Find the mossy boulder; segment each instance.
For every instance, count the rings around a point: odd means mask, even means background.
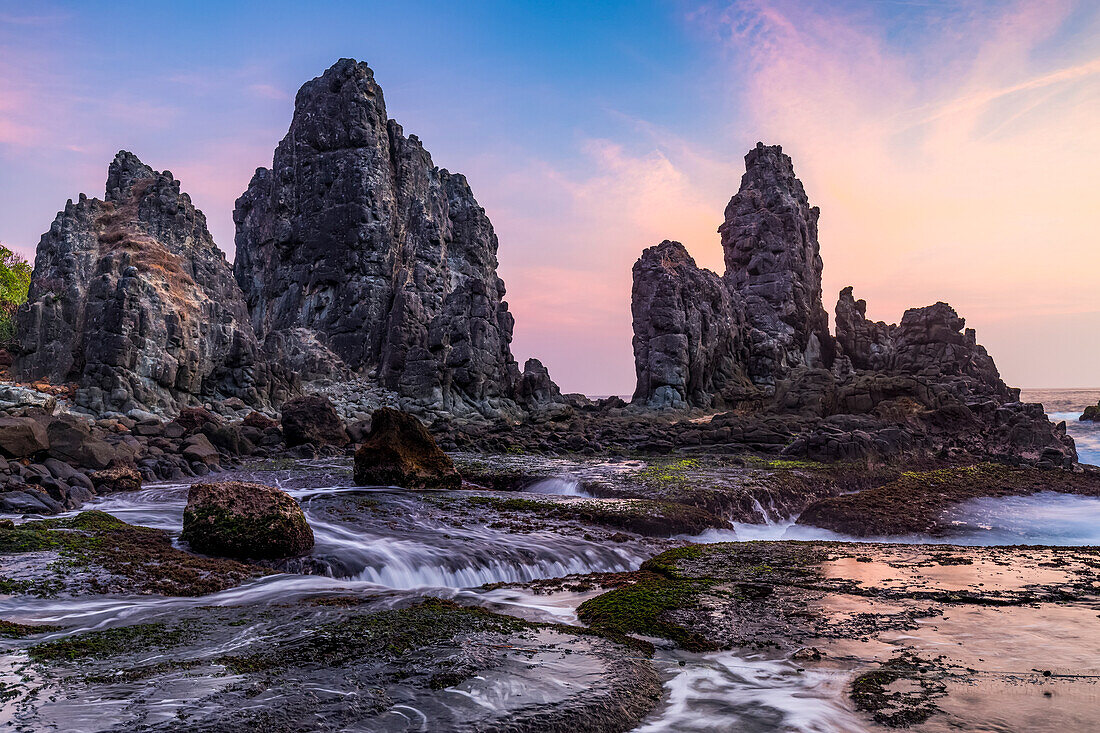
[[[1100,402],[1096,405],[1091,405],[1086,407],[1083,413],[1079,418],[1080,421],[1085,421],[1100,422]]]
[[[380,408],[373,413],[370,432],[355,454],[354,479],[357,485],[394,486],[417,490],[452,490],[461,487],[461,478],[450,457],[441,450],[425,427],[414,416],[389,408]]]
[[[303,554],[312,548],[315,537],[295,499],[279,489],[261,484],[235,481],[194,484],[190,489],[184,514],[182,539],[188,542],[193,550],[210,555],[237,558],[281,558]]]

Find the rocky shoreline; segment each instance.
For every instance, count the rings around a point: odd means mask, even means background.
[[[1075,670],[1084,653],[1100,659],[1094,632],[1100,559],[1095,548],[932,546],[952,537],[952,513],[970,501],[1047,495],[1100,499],[1100,471],[1079,463],[1073,438],[1005,382],[972,328],[946,302],[907,310],[897,325],[871,321],[850,287],[839,293],[832,330],[824,307],[817,210],[781,146],[755,145],[718,231],[726,272],[702,270],[681,244],[668,240],[644,249],[633,270],[632,312],[637,383],[631,401],[563,393],[537,358],[520,368],[510,349],[514,324],[497,271],[497,235],[463,175],[437,167],[418,139],[388,117],[382,92],[367,64],[344,58],[300,89],[288,133],[236,203],[236,260],[229,264],[178,180],[121,150],[108,168],[104,197],[70,199],[42,238],[0,391],[0,554],[0,720],[26,730],[492,730],[509,731],[673,729],[669,691],[681,670],[661,670],[659,659],[677,659],[697,671],[723,654],[765,655],[793,680],[806,671],[844,675],[844,693],[820,731],[942,724],[968,730],[994,719],[1014,730],[1043,716],[1073,730],[1089,723],[1088,689],[1100,670]],[[1027,638],[1009,655],[994,628],[1019,632],[1046,622],[1075,641],[1050,652]],[[1001,687],[967,694],[984,676],[1064,695],[1068,704],[1051,712],[1039,698],[1012,702]],[[781,526],[832,540],[748,542],[749,527]],[[741,715],[711,699],[714,715]],[[855,537],[911,544],[855,543]]]

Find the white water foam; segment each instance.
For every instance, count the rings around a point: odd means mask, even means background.
[[[583,489],[582,484],[579,480],[567,477],[555,477],[540,480],[523,490],[530,493],[549,495],[575,496],[589,498],[595,498]]]
[[[733,651],[701,655],[664,651],[655,660],[671,677],[665,684],[668,702],[637,729],[637,733],[736,731],[740,733],[861,733],[867,729],[860,719],[840,703],[849,674],[845,671],[819,668],[802,670],[792,661],[751,654],[742,656]]]

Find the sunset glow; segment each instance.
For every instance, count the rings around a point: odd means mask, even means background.
[[[664,239],[682,240],[701,266],[723,269],[717,227],[744,170],[743,155],[757,140],[784,146],[820,215],[826,309],[846,284],[868,301],[870,317],[896,322],[905,308],[947,300],[976,328],[1010,385],[1093,386],[1100,354],[1099,235],[1100,8],[1093,2],[760,2],[648,4],[594,7],[579,3],[538,10],[501,3],[460,11],[418,5],[400,11],[369,3],[308,10],[278,3],[223,9],[216,2],[183,18],[143,6],[139,13],[121,3],[108,9],[68,3],[0,4],[0,242],[28,256],[66,198],[101,192],[107,163],[118,149],[132,150],[157,169],[170,169],[207,215],[215,241],[233,258],[232,207],[256,167],[267,164],[290,119],[294,90],[341,54],[369,60],[386,92],[390,114],[425,142],[437,165],[465,174],[500,236],[500,269],[516,321],[515,355],[540,357],[564,391],[604,394],[633,391],[629,269],[642,250]]]

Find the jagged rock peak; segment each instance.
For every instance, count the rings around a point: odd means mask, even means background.
[[[311,365],[306,380],[345,370],[370,378],[401,394],[407,408],[500,415],[514,410],[519,369],[509,350],[514,321],[504,301],[505,287],[496,272],[497,237],[464,177],[436,167],[418,139],[387,118],[383,94],[367,64],[344,58],[299,90],[290,129],[275,151],[272,169],[259,169],[235,208],[237,257],[233,269],[247,300],[256,333],[277,351],[293,355],[295,363]],[[321,369],[324,360],[336,357],[342,363]]]
[[[748,384],[742,367],[744,356],[740,335],[741,327],[740,306],[716,273],[699,268],[682,243],[667,240],[646,249],[633,267],[632,309],[634,334],[633,341],[637,381],[633,401],[659,408],[708,407],[732,403]]]
[[[720,229],[726,269],[725,278],[731,290],[739,293],[744,301],[752,355],[748,372],[755,383],[769,386],[798,366],[832,366],[833,342],[828,330],[828,318],[823,307],[821,284],[822,262],[818,237],[819,209],[810,206],[804,187],[794,173],[793,164],[781,147],[759,144],[745,156],[746,168],[738,193],[732,197],[725,211],[725,220]]]
[[[960,378],[966,381],[965,392],[972,394],[986,394],[1005,402],[1017,400],[1019,391],[1008,387],[1001,379],[995,363],[983,346],[977,343],[974,329],[965,328],[965,320],[946,302],[938,302],[930,306],[907,309],[898,325],[870,321],[866,316],[866,301],[853,299],[853,287],[842,289],[836,308],[836,337],[840,353],[849,358],[855,370],[899,372],[922,376],[940,384]]]
[[[168,171],[159,173],[128,152],[120,151],[108,168],[106,201],[82,196],[77,204],[68,203],[38,245],[28,300],[17,316],[20,350],[12,369],[22,378],[77,382],[76,404],[95,413],[139,410],[173,412],[186,405],[209,399],[238,397],[258,407],[268,404],[275,388],[271,368],[257,363],[258,345],[250,327],[247,310],[223,253],[214,244],[203,217]],[[290,389],[286,381],[278,389]]]

